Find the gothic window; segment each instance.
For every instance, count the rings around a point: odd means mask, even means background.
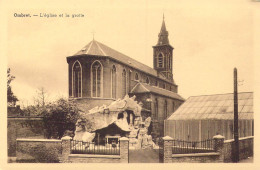
[[[129,70],[129,74],[128,79],[129,83],[128,81],[129,85],[129,89],[128,87],[130,93],[131,88],[131,72],[133,71]]]
[[[113,67],[111,71],[111,85],[112,89],[111,90],[112,94],[112,98],[116,98],[116,68],[113,64]]]
[[[126,77],[126,72],[124,68],[122,75],[122,92],[123,98],[126,94],[126,83],[127,85],[126,80],[127,82]]]
[[[135,80],[139,80],[139,77],[137,72],[135,75]]]
[[[175,110],[175,103],[173,101],[172,105],[173,109],[173,113]]]
[[[103,69],[101,63],[99,61],[95,61],[92,65],[91,67],[92,77],[92,97],[101,97],[102,89],[102,73]]]
[[[147,76],[146,81],[146,83],[149,84],[150,82],[149,78]]]
[[[163,89],[166,89],[166,85],[167,84],[163,83]]]
[[[81,93],[82,89],[81,90],[82,86],[81,88],[82,74],[82,69],[80,64],[79,61],[77,61],[73,64],[72,73],[72,85],[73,97],[81,97]]]
[[[168,111],[167,101],[165,99],[164,110],[164,119],[166,119],[168,115],[166,114],[168,114],[167,110]]]
[[[172,63],[170,55],[168,55],[169,61],[168,65],[169,63],[169,68],[171,71],[171,67]]]
[[[155,84],[155,86],[158,86],[158,81],[156,79]]]
[[[157,66],[160,68],[164,67],[163,66],[163,61],[164,63],[163,59],[163,55],[160,53],[158,57],[158,61]]]
[[[156,97],[155,102],[155,109],[154,116],[157,120],[158,116],[158,101]]]

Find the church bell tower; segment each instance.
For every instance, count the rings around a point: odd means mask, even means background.
[[[171,81],[173,81],[172,61],[173,51],[174,48],[170,45],[168,37],[168,32],[166,29],[164,18],[164,16],[163,15],[163,20],[160,32],[158,36],[158,41],[156,45],[154,46],[153,47],[153,54],[154,62],[153,60],[154,69],[157,70],[158,74],[160,74],[164,76],[166,78]]]

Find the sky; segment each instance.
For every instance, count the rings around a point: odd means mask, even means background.
[[[87,1],[55,1],[6,1],[6,38],[5,53],[7,57],[7,67],[11,67],[11,73],[17,78],[11,83],[14,93],[24,106],[32,102],[38,88],[45,87],[50,100],[63,96],[68,97],[68,66],[65,57],[73,55],[93,39],[93,32],[96,40],[110,47],[151,67],[153,66],[153,51],[152,46],[156,45],[164,13],[166,26],[169,36],[170,44],[174,47],[173,56],[173,74],[175,82],[178,86],[178,93],[185,98],[191,96],[229,93],[233,93],[233,67],[238,68],[238,79],[243,81],[238,87],[240,92],[254,91],[254,14],[252,10],[253,2],[246,0],[198,0],[146,1],[142,0],[136,1]],[[28,18],[14,17],[14,13],[47,14],[78,14],[83,14],[84,18],[58,17],[53,18],[35,17]]]

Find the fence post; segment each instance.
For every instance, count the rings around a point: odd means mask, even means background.
[[[129,163],[129,139],[125,137],[121,137],[123,138],[120,138],[120,162],[123,163]]]
[[[161,157],[162,163],[172,163],[172,150],[173,142],[173,138],[169,137],[170,136],[166,136],[162,138],[162,142],[160,148],[162,149],[161,153],[162,152],[160,155],[162,158]]]
[[[68,136],[66,136],[62,138],[61,137],[62,143],[61,147],[62,151],[62,156],[61,161],[64,163],[68,162],[68,158],[71,152],[71,140],[72,138]]]
[[[225,137],[221,135],[217,135],[213,137],[214,143],[214,151],[220,153],[219,160],[220,162],[224,162],[224,139]]]

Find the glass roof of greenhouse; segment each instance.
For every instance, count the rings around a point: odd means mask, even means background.
[[[234,113],[233,115],[234,107],[234,103],[233,98],[234,100],[233,92],[228,94],[207,95],[199,96],[192,96],[187,99],[167,120],[200,120],[209,119],[216,120],[214,119],[222,120],[220,119],[230,120],[234,118]],[[254,119],[253,118],[253,92],[242,92],[238,94],[238,109],[239,119],[250,120]]]

